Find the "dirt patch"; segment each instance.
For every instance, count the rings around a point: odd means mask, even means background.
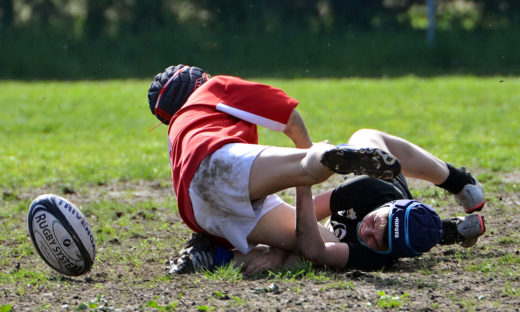
[[[12,220],[0,219],[1,225],[19,234],[2,243],[2,253],[6,258],[0,262],[3,279],[0,288],[0,306],[10,304],[13,311],[35,311],[39,310],[60,311],[159,311],[176,310],[199,311],[329,311],[338,310],[371,311],[395,310],[408,311],[520,311],[520,243],[518,211],[520,204],[520,193],[516,189],[520,173],[511,173],[499,177],[503,183],[486,194],[488,202],[483,213],[486,219],[487,232],[472,249],[464,249],[458,246],[437,247],[421,257],[401,260],[395,267],[379,272],[364,272],[358,271],[336,272],[322,268],[307,269],[303,272],[289,272],[266,274],[252,278],[240,277],[208,277],[199,273],[180,276],[166,277],[163,264],[182,244],[189,234],[176,213],[167,203],[175,200],[169,181],[151,182],[123,182],[75,190],[61,187],[36,189],[15,194],[8,191],[3,192],[5,207],[22,206],[41,193],[58,193],[79,206],[88,207],[101,199],[136,206],[159,198],[164,200],[151,204],[149,211],[133,213],[129,220],[135,224],[124,225],[129,229],[136,224],[141,226],[131,235],[99,242],[97,262],[90,274],[77,278],[68,278],[55,273],[41,261],[23,235],[25,229],[23,209],[13,214]],[[443,218],[451,216],[456,212],[462,212],[449,195],[421,182],[412,181],[411,186],[428,195],[423,199],[432,205]],[[117,212],[107,220],[93,212],[95,226],[117,226]],[[318,187],[326,190],[340,180],[334,180]],[[285,192],[282,196],[291,197],[293,193]]]

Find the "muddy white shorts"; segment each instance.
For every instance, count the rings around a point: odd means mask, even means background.
[[[195,174],[190,185],[189,192],[195,219],[198,225],[209,233],[226,239],[239,251],[246,254],[255,246],[247,243],[247,238],[262,216],[284,202],[275,194],[251,202],[249,195],[249,182],[251,167],[255,159],[267,146],[237,143],[231,143],[224,146],[203,160]]]

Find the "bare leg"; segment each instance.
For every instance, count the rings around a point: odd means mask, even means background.
[[[285,203],[276,208],[261,219],[253,231],[248,237],[250,243],[263,241],[247,254],[243,254],[237,251],[234,252],[233,260],[234,266],[243,266],[244,274],[249,275],[275,268],[292,266],[298,264],[301,260],[300,256],[295,252],[291,250],[295,245],[295,207]],[[332,190],[313,197],[314,203],[317,214],[321,220],[330,215],[330,197]],[[322,239],[327,242],[340,242],[334,234],[318,223],[319,228]],[[268,241],[275,244],[267,246]],[[275,222],[273,226],[270,222]],[[279,248],[271,247],[278,246]]]
[[[349,140],[349,144],[356,146],[371,147],[377,147],[386,151],[398,158],[401,163],[402,168],[402,172],[405,176],[425,180],[435,184],[441,184],[447,179],[449,172],[446,163],[420,147],[410,142],[403,139],[377,130],[367,129],[362,129],[355,132]]]
[[[269,246],[286,250],[296,250],[296,236],[295,232],[296,222],[296,211],[294,207],[284,202],[263,216],[252,231],[248,236],[248,242],[254,244],[265,244]],[[322,238],[325,242],[338,242],[337,238],[332,232],[328,230],[320,223],[318,223],[319,230]]]
[[[319,143],[308,149],[287,148],[277,147],[269,147],[259,154],[255,160],[251,169],[249,188],[250,195],[252,200],[292,187],[299,185],[306,185],[308,186],[323,182],[331,176],[333,172],[322,165],[320,160],[323,153],[334,145]]]

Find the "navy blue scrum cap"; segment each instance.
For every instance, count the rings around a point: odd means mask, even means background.
[[[440,241],[442,234],[442,223],[437,213],[430,206],[418,201],[405,199],[390,202],[380,207],[391,207],[389,215],[389,226],[387,226],[388,236],[388,243],[389,249],[386,251],[373,251],[377,253],[393,255],[397,258],[406,257],[414,257],[428,251]],[[364,245],[368,247],[362,240],[358,237],[359,241]]]
[[[192,93],[210,78],[201,68],[179,64],[175,66],[170,66],[163,72],[156,75],[148,90],[148,101],[151,112],[163,123],[168,125],[172,117],[181,107]]]

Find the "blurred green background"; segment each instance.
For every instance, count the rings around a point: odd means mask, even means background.
[[[0,79],[52,79],[65,80],[121,78],[150,78],[169,64],[183,63],[198,66],[213,74],[222,73],[243,76],[291,78],[342,77],[392,77],[405,75],[430,76],[449,74],[478,75],[518,75],[520,71],[520,35],[520,1],[515,0],[298,0],[288,1],[266,0],[156,0],[150,1],[128,0],[1,0],[0,8]],[[432,41],[427,41],[428,17],[428,5],[430,1],[435,7],[435,33]]]

